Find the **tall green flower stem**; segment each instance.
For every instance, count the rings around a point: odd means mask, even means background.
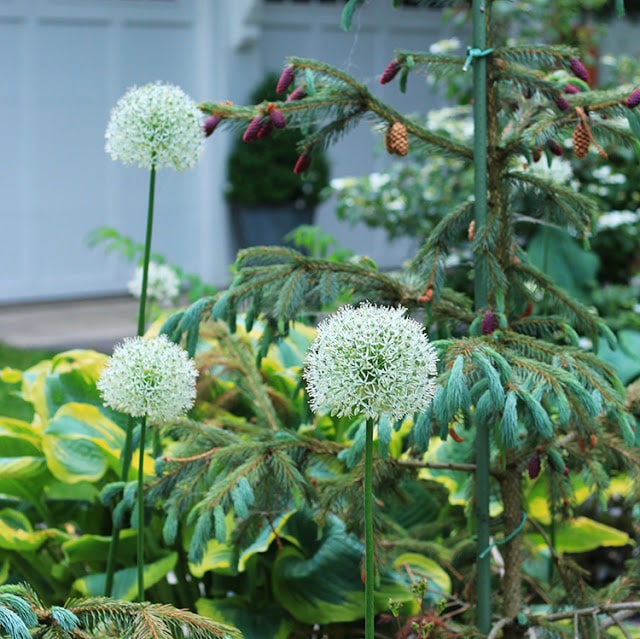
[[[488,183],[487,160],[488,141],[487,126],[487,59],[485,54],[487,46],[487,23],[489,19],[489,4],[484,0],[473,0],[472,10],[473,30],[473,50],[476,54],[473,60],[474,138],[473,158],[474,166],[475,224],[477,237],[482,237],[482,230],[486,224],[488,212]],[[476,515],[478,544],[477,591],[477,628],[484,635],[489,633],[491,625],[491,615],[490,558],[489,553],[482,553],[490,544],[489,500],[490,490],[490,446],[488,424],[481,419],[476,425]],[[483,247],[479,242],[475,250],[475,310],[487,309],[488,301],[486,262],[482,253]]]
[[[331,415],[344,416],[361,415],[366,419],[363,493],[364,507],[365,562],[365,639],[374,639],[374,594],[375,572],[373,516],[373,433],[375,422],[380,427],[382,416],[388,414],[392,420],[401,420],[408,414],[424,410],[434,398],[437,370],[437,354],[421,324],[405,316],[406,308],[378,307],[364,301],[359,307],[344,306],[319,324],[316,336],[307,353],[304,372],[311,409],[315,412],[331,407]]]
[[[138,598],[140,602],[144,601],[144,474],[143,470],[145,449],[144,445],[146,426],[146,419],[144,416],[140,422],[139,468],[138,472],[137,493],[137,568],[138,590]]]
[[[373,441],[374,419],[366,419],[366,426],[364,472],[364,522],[365,544],[365,639],[374,639],[374,589],[375,573],[374,550],[373,517]]]
[[[140,338],[145,333],[148,279],[153,225],[156,175],[156,165],[152,164],[150,174],[146,228],[142,272],[142,281],[138,313],[137,334]],[[146,423],[144,417],[141,423],[139,442],[140,460],[138,471],[138,550],[137,554],[138,582],[138,589],[140,601],[144,599],[144,568],[143,545],[144,521],[140,502],[143,497],[143,467]],[[120,524],[114,522],[111,541],[108,552],[105,585],[105,596],[111,596],[115,571],[115,565],[121,530]],[[133,433],[136,420],[130,416],[128,420],[124,447],[121,457],[122,462],[121,481],[126,482],[129,474],[133,452]]]

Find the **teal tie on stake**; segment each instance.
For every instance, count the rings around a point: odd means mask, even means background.
[[[523,511],[523,516],[520,524],[508,535],[504,539],[500,540],[495,540],[486,547],[479,555],[480,559],[486,557],[494,546],[503,545],[507,543],[513,539],[516,535],[520,533],[523,529],[527,519],[527,514]]]
[[[492,48],[483,50],[478,48],[467,47],[467,57],[465,62],[462,68],[462,70],[466,72],[475,58],[485,57],[493,52],[495,50]]]

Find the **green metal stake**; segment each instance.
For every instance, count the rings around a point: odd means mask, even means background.
[[[469,52],[469,58],[465,67],[473,60],[474,134],[474,161],[475,229],[478,236],[486,223],[488,207],[487,202],[488,194],[487,153],[488,146],[487,123],[487,62],[486,58],[487,30],[487,20],[485,0],[473,0],[472,10],[473,30],[473,47]],[[484,636],[489,633],[491,626],[491,610],[490,555],[482,552],[489,547],[490,539],[489,504],[490,450],[488,425],[481,420],[476,426],[476,513],[478,546],[477,569],[477,628]],[[487,278],[483,255],[479,254],[475,256],[475,304],[476,310],[486,309],[488,304]]]

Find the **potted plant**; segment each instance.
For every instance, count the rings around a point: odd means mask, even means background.
[[[323,197],[323,193],[329,182],[329,163],[325,153],[314,151],[312,165],[301,175],[293,173],[300,151],[297,146],[301,138],[300,130],[285,127],[272,129],[267,139],[261,138],[246,142],[244,133],[240,133],[234,141],[227,163],[227,184],[226,197],[230,205],[234,231],[240,247],[282,244],[284,236],[300,225],[313,223],[315,210]],[[270,71],[254,89],[250,96],[250,103],[277,102],[286,99],[285,95],[276,92],[279,74]]]

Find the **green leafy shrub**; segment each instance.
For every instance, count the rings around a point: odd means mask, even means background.
[[[241,134],[236,136],[228,160],[226,197],[232,203],[239,203],[249,205],[269,205],[291,203],[298,209],[313,209],[323,198],[324,190],[329,180],[329,161],[322,149],[313,149],[311,167],[302,175],[294,174],[294,168],[301,151],[300,144],[303,138],[298,129],[286,126],[282,129],[275,128],[267,139],[259,139],[252,142],[244,142]],[[286,97],[276,92],[279,75],[275,73],[269,73],[254,89],[250,97],[250,103],[266,105],[282,100]]]

